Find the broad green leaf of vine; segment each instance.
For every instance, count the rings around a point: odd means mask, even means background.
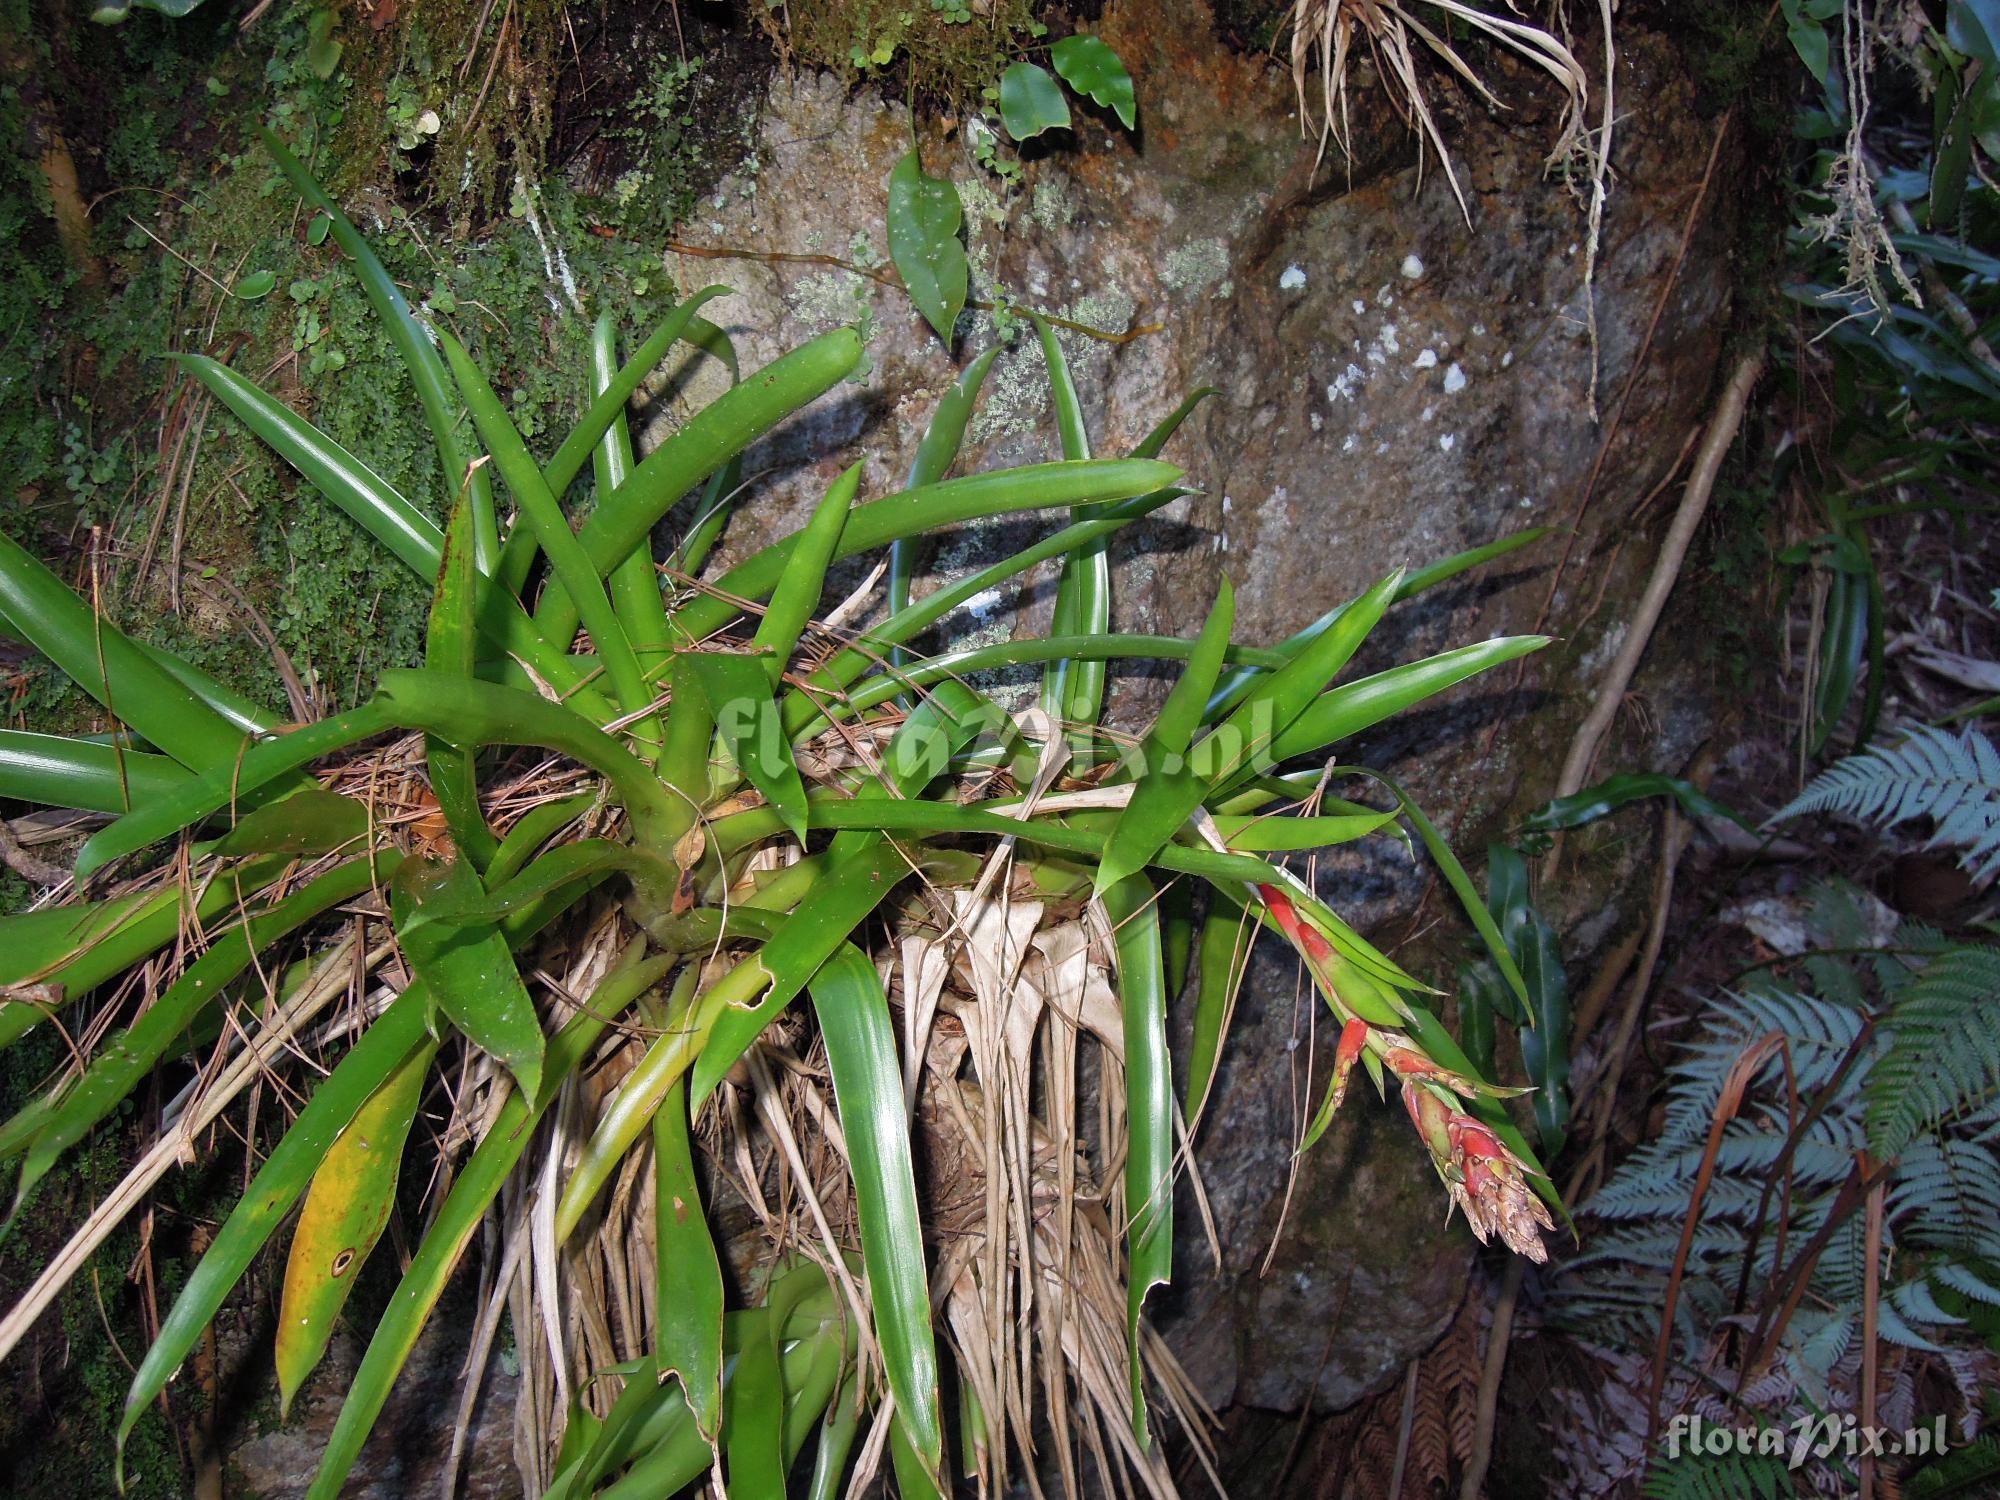
[[[966,301],[968,282],[967,259],[959,236],[964,213],[956,190],[949,180],[924,175],[917,151],[913,149],[893,169],[888,188],[888,241],[891,257],[913,302],[949,348],[955,323]]]
[[[1068,105],[1055,79],[1044,69],[1032,63],[1018,62],[1009,67],[1003,75],[1000,87],[1000,105],[1003,124],[1012,140],[1020,143],[1052,128],[1068,128],[1071,123]]]
[[[1052,47],[1050,56],[1057,73],[1078,93],[1087,95],[1101,107],[1113,111],[1127,130],[1136,127],[1136,104],[1133,82],[1124,64],[1112,48],[1096,36],[1074,35],[1058,42]]]

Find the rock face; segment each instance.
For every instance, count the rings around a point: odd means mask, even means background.
[[[1061,333],[1099,454],[1124,452],[1194,387],[1217,389],[1167,450],[1200,492],[1127,529],[1114,546],[1116,628],[1193,635],[1225,570],[1237,589],[1239,639],[1278,640],[1382,576],[1533,525],[1580,526],[1574,554],[1588,559],[1667,475],[1710,396],[1729,318],[1729,208],[1712,206],[1685,259],[1589,510],[1575,512],[1604,431],[1591,418],[1580,205],[1543,167],[1557,124],[1536,82],[1495,61],[1490,80],[1513,110],[1447,121],[1472,220],[1372,88],[1357,85],[1352,169],[1333,152],[1316,173],[1280,68],[1224,50],[1198,0],[1110,8],[1104,28],[1139,83],[1138,141],[1081,115],[1076,146],[1028,161],[1024,184],[1004,196],[958,137],[925,140],[926,169],[953,177],[966,204],[975,298],[995,295],[1110,332],[1161,325],[1119,342]],[[1400,1115],[1361,1089],[1286,1192],[1296,1130],[1314,1106],[1332,1040],[1289,966],[1268,955],[1253,966],[1198,1144],[1223,1262],[1216,1266],[1185,1191],[1175,1287],[1153,1299],[1156,1317],[1212,1404],[1334,1409],[1379,1389],[1449,1321],[1472,1249]],[[1516,799],[1543,795],[1583,704],[1581,684],[1646,573],[1641,546],[1567,572],[1545,608],[1563,537],[1392,615],[1357,666],[1364,671],[1493,635],[1547,629],[1566,638],[1555,649],[1343,750],[1402,779],[1465,846]],[[725,564],[798,523],[845,465],[864,458],[863,500],[898,489],[930,413],[959,370],[901,292],[834,265],[666,256],[686,290],[723,280],[739,292],[705,310],[730,330],[747,371],[839,323],[864,321],[871,368],[783,427],[745,459],[759,484],[717,555]],[[690,244],[885,264],[884,182],[911,139],[907,114],[825,77],[798,76],[771,86],[752,162],[719,185],[681,235]],[[1630,25],[1621,36],[1616,180],[1595,287],[1602,407],[1612,409],[1672,267],[1712,137],[1671,45]],[[1057,457],[1041,352],[1028,336],[999,357],[959,471]],[[1362,931],[1413,928],[1429,871],[1387,846],[1320,862],[1320,888]],[[960,637],[1042,631],[1052,605],[1053,571],[955,628]],[[1021,544],[1024,523],[970,528],[931,560],[948,577]],[[261,1437],[235,1458],[253,1494],[289,1495],[295,1452]],[[1701,735],[1701,704],[1676,686],[1680,703],[1646,753],[1669,762]],[[360,1494],[415,1492],[387,1422]],[[489,1390],[488,1490],[506,1495],[505,1381]],[[1131,716],[1163,691],[1156,678],[1114,673],[1114,713]],[[957,348],[967,360],[995,338],[991,315],[968,313]],[[719,373],[698,372],[676,400],[712,399]],[[449,1408],[413,1384],[420,1414]]]
[[[1531,525],[1570,525],[1604,432],[1592,418],[1581,206],[1543,167],[1558,122],[1534,82],[1494,65],[1508,115],[1477,112],[1448,126],[1472,219],[1371,89],[1358,92],[1352,172],[1300,142],[1289,79],[1266,60],[1223,52],[1195,3],[1108,12],[1105,31],[1140,81],[1141,141],[1083,123],[1076,148],[1030,162],[1023,185],[1004,200],[958,139],[925,141],[926,170],[952,176],[966,205],[975,289],[1112,332],[1162,325],[1120,343],[1061,333],[1098,454],[1125,452],[1194,387],[1217,390],[1166,451],[1201,492],[1126,530],[1114,544],[1116,629],[1193,635],[1225,570],[1236,587],[1239,639],[1279,640],[1397,566],[1418,565]],[[1335,1409],[1377,1389],[1445,1326],[1472,1250],[1399,1114],[1360,1099],[1305,1162],[1285,1208],[1291,1144],[1324,1075],[1305,1076],[1312,1008],[1284,964],[1253,967],[1199,1145],[1224,1263],[1215,1267],[1185,1193],[1177,1289],[1158,1301],[1158,1318],[1212,1402]],[[1645,576],[1640,548],[1568,573],[1543,614],[1562,537],[1393,615],[1357,666],[1367,670],[1502,633],[1574,633],[1516,679],[1506,670],[1343,750],[1402,779],[1466,843],[1519,795],[1542,796],[1583,704],[1551,696],[1588,667]],[[745,462],[768,477],[723,548],[726,561],[799,524],[842,466],[865,457],[864,499],[898,488],[927,419],[958,368],[899,291],[827,266],[668,258],[688,288],[724,279],[741,294],[713,305],[751,367],[840,322],[866,318],[871,369],[777,433]],[[883,183],[911,138],[905,114],[823,78],[797,78],[769,94],[755,167],[724,182],[685,237],[703,246],[829,254],[865,266],[884,261]],[[1608,412],[1623,386],[1675,257],[1712,137],[1671,46],[1630,26],[1621,37],[1616,183],[1595,281],[1600,405]],[[1668,472],[1707,401],[1729,318],[1728,209],[1712,210],[1686,257],[1574,547],[1587,559]],[[1039,347],[1020,339],[996,363],[960,471],[1058,457]],[[1321,890],[1364,931],[1414,915],[1430,872],[1384,849],[1321,861]],[[1054,591],[1052,569],[957,631],[994,638],[1045,629]],[[951,577],[1022,543],[1019,523],[968,529],[933,562]],[[1685,753],[1702,730],[1700,704],[1680,685],[1651,755]],[[1114,673],[1114,718],[1155,700],[1156,680]],[[965,360],[994,340],[992,318],[968,313],[957,348]],[[1595,628],[1582,620],[1601,580]]]

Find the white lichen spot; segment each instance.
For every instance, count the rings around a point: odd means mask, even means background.
[[[1367,303],[1365,299],[1357,298],[1352,301],[1352,308],[1355,314],[1360,315],[1365,314],[1367,310]]]
[[[1400,267],[1400,274],[1407,280],[1414,281],[1420,279],[1425,274],[1425,265],[1420,257],[1413,253],[1405,256]]]
[[[1228,271],[1228,254],[1225,242],[1219,238],[1209,237],[1191,241],[1176,248],[1167,255],[1161,279],[1170,290],[1190,294],[1202,291],[1224,279]]]
[[[1434,349],[1426,347],[1417,356],[1413,362],[1414,367],[1418,369],[1428,369],[1436,367],[1438,363],[1438,355]]]
[[[1366,379],[1366,373],[1358,364],[1350,363],[1340,375],[1327,388],[1327,398],[1329,402],[1353,399],[1355,391]],[[1373,361],[1378,364],[1382,362],[1379,358]]]
[[[1225,493],[1223,497],[1221,507],[1222,513],[1225,517],[1231,513],[1233,506],[1233,497]]]
[[[1358,435],[1350,434],[1343,440],[1342,453],[1352,453],[1359,447]]]
[[[1382,328],[1378,336],[1380,344],[1386,354],[1395,355],[1401,352],[1398,326],[1393,323],[1386,323]]]
[[[1301,266],[1295,264],[1287,267],[1281,275],[1279,282],[1280,288],[1284,290],[1295,290],[1305,287],[1307,279],[1306,272]]]
[[[1500,364],[1503,369],[1511,366],[1514,356],[1512,351],[1508,351],[1503,354]]]
[[[1314,432],[1318,432],[1322,430],[1324,424],[1323,419],[1319,413],[1315,411],[1309,414],[1311,428]]]
[[[1449,453],[1456,447],[1456,436],[1448,433],[1440,436],[1439,441],[1439,446],[1442,451]]]
[[[1428,423],[1434,419],[1435,413],[1435,406],[1427,405],[1422,411],[1420,421]]]
[[[1472,326],[1471,331],[1474,336],[1482,337],[1486,335],[1487,329],[1483,322],[1477,322]]]
[[[1467,387],[1468,379],[1458,362],[1453,362],[1446,370],[1443,382],[1443,388],[1446,394],[1455,394]]]

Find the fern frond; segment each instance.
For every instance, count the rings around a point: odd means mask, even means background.
[[[1969,726],[1956,735],[1942,729],[1919,727],[1895,748],[1875,747],[1831,765],[1769,821],[1776,823],[1807,812],[1828,811],[1886,827],[1918,817],[1931,817],[1938,825],[1931,844],[1962,847],[1961,864],[1981,880],[2000,869],[2000,753],[1984,735]]]
[[[1893,1007],[1886,1024],[1892,1042],[1869,1074],[1867,1125],[1871,1151],[1882,1157],[1898,1155],[1922,1133],[1950,1117],[1984,1104],[2000,1086],[2000,948],[1966,946],[1952,949],[1935,959],[1909,984]]]
[[[1904,1500],[1941,1500],[1947,1496],[1973,1496],[1991,1493],[1990,1485],[2000,1480],[2000,1442],[1990,1437],[1980,1437],[1927,1465],[1908,1477],[1903,1484]]]
[[[1677,1459],[1660,1459],[1650,1468],[1640,1491],[1647,1500],[1776,1500],[1796,1494],[1792,1475],[1781,1456],[1770,1454],[1742,1454],[1733,1452],[1721,1455],[1684,1453]]]

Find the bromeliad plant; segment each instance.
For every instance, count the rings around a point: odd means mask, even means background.
[[[156,1075],[179,1087],[133,1166],[0,1324],[4,1356],[108,1234],[256,1081],[280,1090],[292,1116],[202,1256],[132,1382],[122,1432],[159,1396],[233,1290],[289,1220],[275,1363],[286,1408],[318,1362],[359,1270],[392,1217],[411,1137],[436,1139],[436,1198],[344,1398],[312,1494],[336,1496],[465,1249],[485,1225],[489,1252],[470,1368],[480,1370],[504,1312],[524,1362],[529,1484],[551,1495],[666,1495],[720,1467],[733,1493],[775,1495],[810,1448],[816,1496],[871,1478],[886,1454],[904,1494],[945,1486],[947,1451],[986,1487],[1042,1462],[1074,1493],[1082,1461],[1172,1491],[1148,1423],[1149,1397],[1202,1440],[1201,1403],[1140,1315],[1147,1290],[1169,1278],[1177,1152],[1208,1092],[1249,933],[1268,925],[1297,950],[1345,1031],[1318,1135],[1358,1061],[1382,1088],[1391,1078],[1472,1227],[1539,1257],[1548,1188],[1523,1138],[1423,1001],[1426,988],[1356,934],[1274,857],[1414,825],[1462,893],[1471,887],[1427,820],[1324,799],[1319,769],[1282,770],[1482,670],[1537,648],[1539,638],[1494,640],[1330,687],[1394,603],[1531,538],[1518,537],[1379,584],[1274,650],[1234,646],[1228,583],[1195,641],[1112,633],[1106,539],[1184,492],[1159,453],[1198,395],[1124,459],[1093,459],[1059,346],[1043,327],[1064,460],[948,479],[990,355],[940,403],[903,492],[858,505],[859,466],[840,474],[803,529],[704,579],[749,443],[855,370],[862,348],[852,330],[829,332],[733,387],[641,460],[626,436],[626,403],[676,345],[735,366],[728,341],[691,296],[621,365],[601,321],[586,412],[552,456],[534,457],[460,343],[419,323],[364,241],[275,140],[272,155],[348,254],[405,360],[452,493],[428,511],[236,371],[196,356],[184,368],[400,562],[435,584],[423,666],[386,672],[365,702],[321,722],[290,726],[176,658],[122,634],[12,540],[0,536],[0,621],[70,675],[120,727],[111,739],[0,733],[0,796],[102,815],[62,890],[0,926],[0,1044],[55,1026],[76,1043],[62,1075],[0,1128],[19,1213],[48,1171]],[[1051,638],[912,655],[920,636],[970,598],[1057,559],[1062,570]],[[1069,514],[1045,541],[915,600],[909,552],[926,532],[976,518],[1055,508]],[[1101,728],[1108,663],[1146,658],[1185,663],[1166,705],[1136,744]],[[832,564],[892,548],[886,606],[864,631],[816,622]],[[1191,961],[1199,976],[1185,1094],[1173,1090],[1165,1010]],[[1040,704],[1009,715],[973,685],[984,670],[1042,668]],[[696,493],[694,525],[662,569],[649,546],[656,524]],[[563,502],[588,466],[596,499],[574,527]],[[1192,962],[1195,886],[1208,891]]]

